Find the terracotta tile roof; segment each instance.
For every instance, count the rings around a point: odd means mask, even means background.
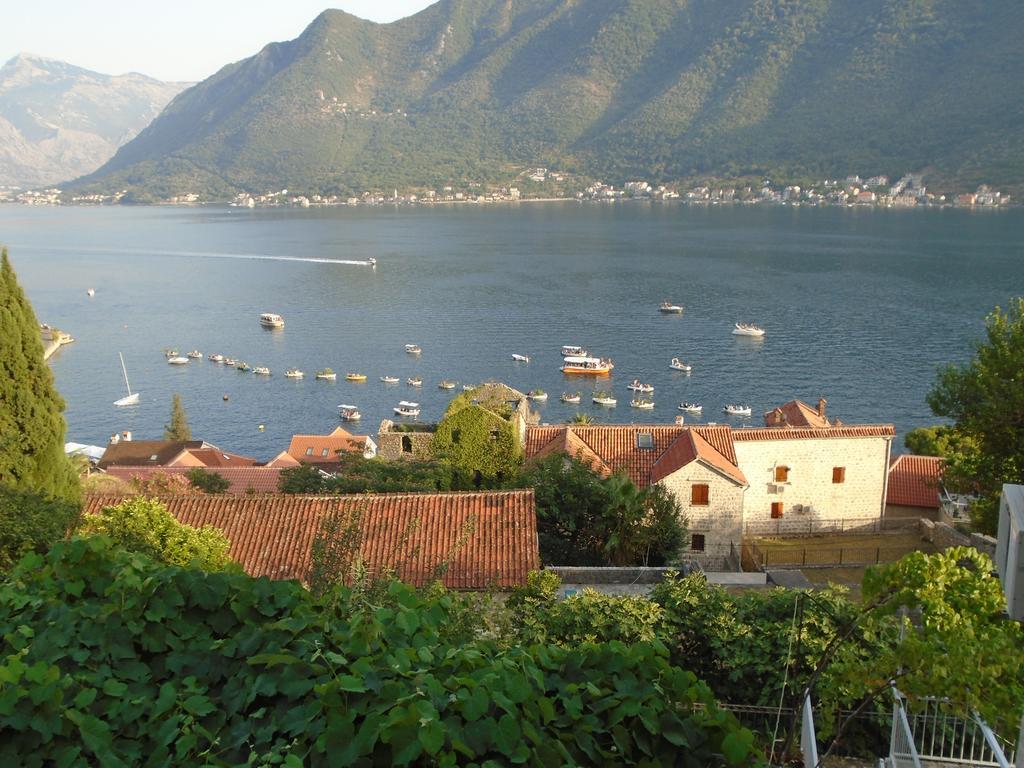
[[[121,442],[109,444],[98,464],[99,468],[105,469],[109,466],[163,466],[186,450],[195,450],[211,447],[203,441],[135,440],[121,440]]]
[[[941,457],[909,455],[900,455],[893,460],[890,466],[886,501],[887,505],[909,506],[936,509],[940,507],[939,498],[943,461]]]
[[[753,441],[776,440],[841,438],[854,437],[895,437],[895,427],[891,424],[879,424],[877,425],[835,426],[820,429],[814,428],[793,428],[789,429],[767,428],[744,428],[732,430],[732,441]]]
[[[287,451],[290,456],[301,463],[337,463],[337,453],[341,451],[363,454],[366,449],[367,436],[356,436],[339,427],[327,435],[294,435]]]
[[[239,467],[203,467],[205,471],[220,475],[229,481],[230,485],[225,493],[236,494],[255,493],[259,494],[276,493],[279,487],[281,467],[249,466]],[[195,467],[126,467],[112,466],[105,471],[109,475],[127,481],[136,477],[147,479],[154,474],[186,474]]]
[[[685,430],[653,467],[650,476],[650,482],[655,483],[694,461],[698,461],[724,475],[738,484],[744,486],[749,485],[741,470],[724,456],[695,430],[691,428]]]
[[[511,587],[525,583],[528,572],[540,569],[534,495],[532,490],[513,491],[470,493],[390,494],[327,497],[288,495],[246,496],[210,495],[167,496],[161,499],[181,522],[195,526],[211,525],[223,530],[231,542],[231,554],[250,575],[277,578],[303,578],[308,571],[312,543],[323,516],[335,511],[360,512],[362,536],[361,555],[372,570],[397,566],[400,578],[420,586],[430,581],[445,556],[451,560],[442,580],[446,586],[459,589],[484,589],[492,586]],[[89,515],[119,501],[119,497],[87,496],[84,510]]]
[[[703,438],[709,449],[734,466],[736,459],[731,440],[731,429],[727,426],[690,427],[673,425],[574,425],[570,426],[527,426],[524,456],[529,459],[577,444],[565,433],[570,432],[612,472],[622,472],[642,488],[650,483],[653,468],[674,443],[691,430]],[[651,434],[653,448],[638,448],[638,434]]]
[[[188,457],[191,457],[205,467],[234,467],[253,466],[257,464],[258,460],[254,458],[224,452],[212,447],[197,449],[185,449],[181,455],[177,456],[169,466],[174,466],[182,464],[188,461]]]
[[[764,414],[765,427],[826,428],[832,426],[828,419],[819,414],[819,410],[797,399],[795,399]],[[822,397],[821,408],[823,412],[826,402]]]
[[[266,466],[284,468],[299,466],[300,462],[294,458],[286,451],[283,451],[266,463]]]
[[[539,449],[532,458],[540,458],[555,453],[564,453],[577,458],[590,465],[593,470],[604,477],[610,476],[613,472],[603,460],[570,428],[566,428],[559,431],[551,441]]]

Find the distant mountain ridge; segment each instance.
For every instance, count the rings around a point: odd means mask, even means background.
[[[543,165],[616,183],[632,178],[662,181],[703,176],[792,178],[927,171],[930,179],[968,187],[983,182],[1014,186],[1024,178],[1024,3],[978,0],[575,0],[443,0],[411,17],[381,26],[338,11],[325,11],[295,40],[269,45],[251,58],[229,65],[174,100],[152,124],[78,187],[101,190],[128,187],[161,197],[192,191],[214,196],[271,189],[341,192],[507,179],[524,166]]]
[[[168,101],[189,85],[185,83],[166,83],[135,73],[116,76],[103,75],[64,62],[28,54],[19,54],[0,67],[0,184],[27,187],[47,186],[73,179],[98,168],[113,155],[118,147],[131,139],[157,116]]]

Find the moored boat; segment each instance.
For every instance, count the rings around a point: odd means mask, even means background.
[[[673,304],[667,301],[665,301],[660,304],[659,309],[662,313],[669,313],[682,314],[684,310],[683,306]]]
[[[411,377],[406,379],[409,386],[418,387],[422,387],[422,379],[418,377]]]
[[[581,401],[581,393],[578,392],[574,393],[563,393],[560,398],[561,402],[571,404],[579,404]]]
[[[271,372],[269,368],[264,366],[257,366],[253,368],[252,372],[257,375],[270,376]]]
[[[181,356],[172,356],[167,359],[167,363],[173,365],[185,365],[190,362],[189,358]]]
[[[601,375],[608,374],[614,367],[612,361],[597,357],[565,356],[563,362],[561,369],[563,373],[568,374]]]
[[[380,377],[380,381],[386,384],[394,384],[399,383],[400,380],[399,377],[385,375]]]
[[[530,360],[529,356],[515,353],[512,353],[511,357],[514,361],[530,363]]]
[[[649,384],[643,383],[638,379],[634,379],[626,388],[632,391],[642,393],[654,393],[654,386]]]
[[[233,358],[227,357],[223,359],[224,366],[234,367],[238,361]]]
[[[251,367],[247,363],[243,361],[239,361],[235,367],[237,371],[244,372],[251,372]]]
[[[304,371],[294,368],[288,368],[284,374],[286,378],[301,379],[304,377]]]
[[[561,353],[563,357],[588,357],[588,351],[584,347],[572,345],[564,345],[561,349]]]
[[[698,413],[702,412],[702,405],[695,403],[687,402],[679,403],[678,410],[690,413]]]
[[[329,368],[325,368],[317,371],[314,378],[333,381],[337,379],[337,374],[333,370]]]
[[[732,335],[756,337],[763,337],[765,334],[765,330],[756,325],[748,323],[737,323],[733,326]]]
[[[259,322],[261,326],[269,328],[284,328],[284,320],[281,315],[274,313],[262,313],[259,317]]]
[[[187,357],[194,359],[203,359],[203,353],[195,349],[187,353]]]
[[[164,348],[164,354],[166,358],[178,357],[181,354],[177,348]]]
[[[723,412],[732,416],[750,416],[752,413],[752,409],[750,405],[728,404],[723,408]]]
[[[596,404],[611,407],[616,406],[617,400],[609,393],[601,391],[596,391],[592,397],[592,402]]]
[[[406,417],[415,417],[419,416],[421,411],[418,403],[407,401],[400,401],[399,404],[392,409],[398,415]]]
[[[415,344],[406,344],[404,348],[405,348],[406,353],[414,355],[420,355],[422,351],[421,347]]]
[[[367,378],[366,374],[352,372],[348,372],[345,377],[347,381],[358,382],[365,382]]]
[[[538,389],[530,390],[527,394],[527,398],[534,401],[543,402],[548,399],[548,395],[545,391]]]
[[[212,362],[219,363],[224,363],[224,356],[218,353],[213,354],[209,355],[207,359]]]
[[[122,367],[125,383],[128,394],[124,397],[117,400],[113,403],[115,406],[120,407],[135,405],[139,403],[140,395],[138,392],[133,393],[130,386],[122,353],[119,352],[119,356]]]
[[[692,366],[683,362],[678,358],[672,358],[669,367],[670,369],[685,372],[689,372],[692,370]]]
[[[639,409],[653,409],[655,405],[654,401],[646,398],[637,398],[630,401],[630,406]]]
[[[357,421],[361,419],[361,414],[355,405],[341,404],[338,406],[339,410],[339,417],[345,421]]]
[[[456,388],[456,382],[449,380],[442,380],[438,385],[439,388],[443,390],[452,390]]]

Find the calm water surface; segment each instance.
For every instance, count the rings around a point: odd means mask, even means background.
[[[849,422],[894,422],[899,432],[935,422],[923,400],[939,365],[965,360],[989,310],[1024,291],[1024,216],[1021,212],[905,211],[627,204],[612,206],[561,203],[409,209],[245,210],[222,208],[0,208],[0,235],[40,319],[67,330],[78,340],[51,358],[57,383],[67,401],[68,439],[103,445],[111,433],[128,428],[139,438],[160,436],[173,392],[181,392],[195,435],[228,449],[267,459],[286,447],[292,433],[327,432],[337,424],[337,404],[355,403],[364,415],[358,433],[372,432],[402,398],[422,402],[424,421],[439,418],[453,393],[436,388],[442,377],[470,384],[494,377],[520,389],[543,388],[552,398],[539,408],[544,421],[564,421],[580,409],[603,421],[671,423],[682,399],[702,402],[705,421],[724,420],[720,409],[728,402],[750,403],[756,416],[733,424],[760,424],[759,413],[792,398],[829,400],[829,414]],[[562,344],[579,344],[616,361],[613,377],[564,379],[559,369]],[[227,355],[273,369],[270,380],[200,360],[179,368],[165,364],[162,350],[169,346]],[[613,390],[619,407],[565,406],[556,400],[563,391]],[[626,384],[636,376],[655,385],[655,411],[631,410]],[[111,406],[125,392],[117,352],[124,353],[132,386],[143,394],[140,406],[124,410]],[[247,256],[317,257],[338,260],[378,259],[377,267],[252,259]],[[768,331],[763,342],[729,335],[734,321],[756,321]],[[256,323],[263,310],[284,315],[286,329],[268,332]],[[656,308],[664,298],[686,306],[684,316],[662,316]],[[676,355],[695,366],[691,375],[670,372],[668,362]],[[315,369],[328,366],[340,374],[336,383],[313,380]],[[291,365],[307,371],[303,382],[282,377]],[[349,370],[369,375],[362,385],[341,380]],[[423,346],[419,360],[403,353],[406,342]],[[387,386],[377,380],[382,374],[400,375],[403,384]],[[403,383],[411,375],[423,377],[422,392]],[[530,355],[529,365],[511,361],[512,352]]]

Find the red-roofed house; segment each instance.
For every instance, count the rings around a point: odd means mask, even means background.
[[[444,585],[457,589],[509,588],[525,584],[527,574],[540,568],[534,495],[532,490],[471,493],[383,494],[328,497],[291,495],[244,496],[210,495],[161,497],[162,501],[180,522],[197,527],[209,525],[222,530],[230,541],[230,555],[251,575],[282,579],[304,579],[309,569],[312,544],[324,517],[335,512],[356,516],[362,535],[360,554],[373,573],[394,569],[403,580],[419,586],[429,583],[440,573]],[[117,497],[91,496],[86,499],[84,513],[92,514],[121,500]]]
[[[338,465],[338,456],[340,452],[356,453],[370,459],[376,455],[377,444],[368,436],[360,436],[354,435],[341,427],[337,428],[327,435],[294,435],[286,453],[300,463],[317,465],[326,470],[332,465]]]
[[[224,467],[208,466],[202,468],[206,471],[224,477],[230,484],[225,493],[232,494],[258,494],[277,493],[279,486],[281,467],[257,466],[228,466]],[[113,466],[106,469],[106,474],[127,481],[137,478],[146,480],[156,473],[170,475],[177,474],[186,475],[195,468],[190,466],[156,467]]]
[[[927,517],[934,520],[939,520],[941,485],[943,462],[941,457],[910,455],[901,455],[894,458],[889,469],[889,477],[885,515],[896,517]]]
[[[825,428],[832,425],[825,415],[827,401],[823,398],[819,398],[816,409],[797,399],[788,402],[764,414],[764,422],[766,427]]]

